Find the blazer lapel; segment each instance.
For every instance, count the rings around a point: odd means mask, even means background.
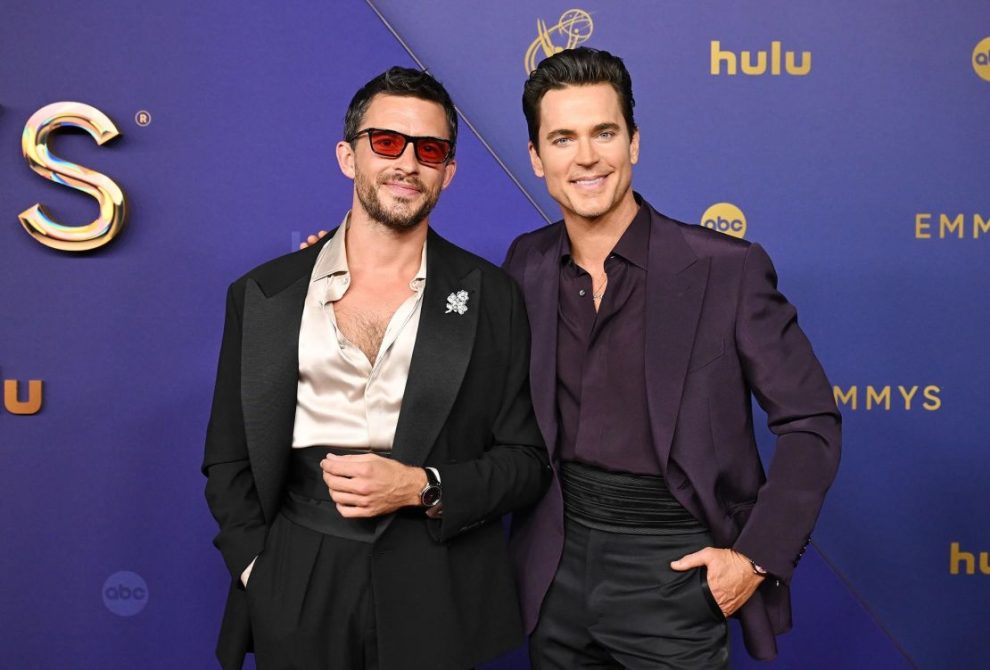
[[[561,235],[565,234],[563,224],[558,224],[559,234],[550,236],[550,244],[542,249],[534,248],[529,251],[524,278],[524,291],[532,336],[530,380],[534,410],[552,460],[557,448],[557,413],[556,409],[558,312],[559,308],[559,254]]]
[[[677,225],[653,211],[653,221],[649,249],[649,269],[647,273],[645,367],[649,413],[655,448],[662,468],[666,470],[689,361],[701,312],[709,271],[709,259],[699,259],[683,238]]]
[[[406,464],[417,465],[424,463],[452,408],[472,355],[481,303],[483,299],[480,269],[466,265],[454,255],[449,243],[431,230],[427,250],[427,278],[416,341],[394,440],[392,454],[394,458]],[[461,314],[455,310],[447,311],[449,296],[460,291],[467,292],[466,311]]]
[[[278,270],[262,274],[259,280],[248,279],[245,289],[242,341],[241,376],[241,399],[248,450],[260,500],[267,519],[271,520],[277,511],[291,444],[297,395],[299,330],[313,264],[325,241],[299,253]]]

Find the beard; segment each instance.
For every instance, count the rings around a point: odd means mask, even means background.
[[[358,199],[370,218],[395,231],[404,231],[414,228],[426,219],[437,203],[441,189],[439,185],[433,190],[427,189],[421,181],[414,177],[405,178],[400,175],[381,173],[373,183],[362,171],[355,174],[355,185]],[[414,209],[409,202],[399,200],[390,208],[384,205],[378,195],[378,189],[387,181],[400,182],[414,186],[424,194],[425,198],[420,206]]]

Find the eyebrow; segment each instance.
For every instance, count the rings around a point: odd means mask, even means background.
[[[591,130],[592,134],[596,134],[607,130],[620,131],[620,125],[614,122],[603,122],[595,125]],[[559,136],[573,136],[577,134],[577,131],[566,128],[551,130],[544,139],[551,140]]]
[[[600,132],[606,130],[620,130],[619,124],[612,122],[604,122],[599,124],[598,124],[593,128],[593,132]]]

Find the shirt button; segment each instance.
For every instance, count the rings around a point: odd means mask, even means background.
[[[579,296],[583,296],[582,297],[586,295],[586,290],[584,289],[580,289],[578,293],[579,293]]]

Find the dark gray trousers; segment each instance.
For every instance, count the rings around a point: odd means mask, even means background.
[[[371,544],[320,533],[292,522],[280,513],[271,528],[265,550],[258,558],[247,585],[256,663],[258,670],[310,670],[319,669],[378,670],[378,658],[374,599],[371,576]]]
[[[540,620],[530,639],[530,656],[533,670],[573,670],[578,668],[700,670],[725,670],[729,667],[727,624],[708,588],[704,569],[677,573],[668,566],[671,561],[711,544],[711,536],[706,532],[669,535],[641,535],[593,529],[567,519],[563,555],[555,577],[542,606]]]

